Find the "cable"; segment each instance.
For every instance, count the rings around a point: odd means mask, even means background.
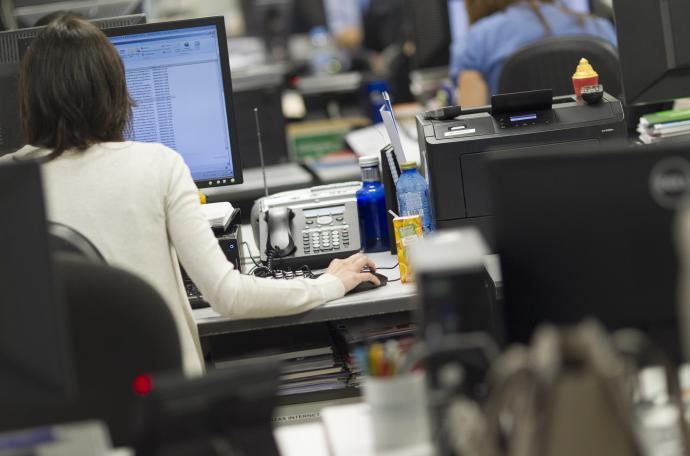
[[[302,278],[315,279],[320,275],[315,275],[308,265],[303,265],[295,269],[278,269],[276,266],[280,263],[275,260],[279,259],[276,250],[269,248],[266,253],[266,261],[261,264],[261,260],[257,261],[251,254],[250,248],[246,242],[243,242],[247,247],[250,257],[255,266],[248,274],[263,278],[284,279]]]
[[[250,246],[249,245],[246,241],[243,241],[242,243],[245,247],[246,245],[248,255],[251,260],[255,266],[255,267],[259,267],[259,265],[256,260],[254,256],[252,255]]]
[[[376,270],[392,270],[398,267],[399,266],[399,262],[394,265],[395,266],[387,267],[379,267],[377,266]]]
[[[269,248],[266,252],[267,259],[263,265],[257,264],[251,273],[253,275],[258,277],[267,278],[274,276],[273,264],[275,253],[273,249]]]

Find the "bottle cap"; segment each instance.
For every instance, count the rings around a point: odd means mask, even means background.
[[[414,161],[408,161],[403,163],[402,162],[401,168],[404,172],[404,170],[416,169],[417,167],[417,163]]]
[[[362,167],[367,167],[378,166],[379,164],[379,157],[376,155],[368,155],[370,156],[365,156],[359,157],[359,166]]]
[[[579,63],[577,67],[576,71],[573,76],[574,79],[578,79],[596,77],[599,75],[593,68],[589,62],[586,58],[582,58]]]

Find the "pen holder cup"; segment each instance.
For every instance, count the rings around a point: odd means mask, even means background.
[[[421,444],[430,442],[430,424],[426,391],[425,377],[423,373],[416,372],[411,374],[385,378],[367,377],[364,383],[364,397],[366,402],[370,407],[370,411],[374,436],[374,446],[377,451],[388,450]]]

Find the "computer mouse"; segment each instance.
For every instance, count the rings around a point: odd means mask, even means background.
[[[380,287],[369,281],[363,282],[358,285],[347,294],[357,293],[372,290]],[[382,284],[379,286],[385,286],[388,281],[388,277],[379,273],[374,273],[375,277],[376,275]]]

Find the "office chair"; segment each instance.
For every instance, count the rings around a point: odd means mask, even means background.
[[[132,419],[137,405],[133,387],[135,379],[146,380],[142,375],[153,375],[165,372],[180,372],[182,368],[182,357],[177,329],[171,313],[161,296],[145,281],[123,270],[78,258],[71,254],[59,253],[55,257],[58,282],[68,309],[68,319],[73,337],[73,354],[78,390],[75,406],[63,412],[62,420],[100,419],[107,424],[115,447],[129,444]]]
[[[51,249],[54,253],[66,253],[76,255],[84,259],[93,263],[107,263],[100,252],[90,240],[76,230],[66,225],[55,222],[48,222],[48,236]]]
[[[619,97],[622,93],[619,58],[616,49],[609,43],[600,39],[588,36],[565,36],[561,37],[549,37],[521,48],[512,56],[506,62],[499,81],[499,93],[507,93],[552,88],[555,96],[573,94],[573,88],[571,79],[579,61],[583,57],[588,59],[599,75],[600,83],[604,85],[604,90],[614,96]]]

